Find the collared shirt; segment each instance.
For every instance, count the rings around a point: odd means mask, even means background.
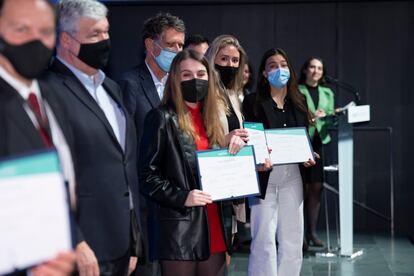
[[[157,78],[145,60],[145,63],[150,73],[157,91],[158,95],[159,95],[160,99],[162,99],[165,87],[166,82],[168,78],[168,73],[160,80]]]
[[[50,128],[53,143],[58,153],[59,158],[64,179],[68,182],[69,191],[71,198],[71,204],[74,209],[76,198],[75,191],[75,176],[72,156],[64,134],[52,110],[47,102],[42,98],[39,86],[37,80],[33,80],[30,87],[16,79],[0,66],[0,77],[2,78],[20,94],[23,99],[27,101],[30,93],[35,93],[40,105],[45,109],[40,111],[46,114]],[[37,129],[39,126],[35,115],[28,105],[29,104],[24,104],[24,109]]]
[[[90,76],[84,73],[62,59],[57,57],[60,61],[70,69],[81,82],[92,97],[98,104],[103,111],[107,119],[110,124],[115,135],[122,149],[125,150],[126,121],[125,116],[120,106],[105,90],[102,84],[103,84],[105,78],[105,74],[100,69],[96,75]]]
[[[126,118],[121,108],[111,96],[107,93],[102,85],[105,78],[105,73],[98,69],[98,73],[93,76],[89,76],[65,61],[61,58],[57,57],[62,63],[70,69],[84,86],[89,93],[92,97],[98,104],[103,111],[107,119],[110,124],[115,135],[122,149],[125,150],[126,126]],[[128,186],[129,194],[129,201],[130,209],[133,209],[134,207],[131,190]]]
[[[272,100],[273,108],[274,111],[272,121],[273,119],[273,124],[278,128],[292,127],[296,127],[297,125],[296,118],[294,112],[294,106],[292,102],[289,98],[288,95],[285,99],[283,108],[279,108],[274,100]]]

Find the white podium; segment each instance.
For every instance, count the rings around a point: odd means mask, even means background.
[[[353,247],[353,123],[370,121],[370,105],[362,105],[360,106],[349,106],[344,112],[344,116],[340,116],[338,121],[339,125],[338,130],[338,146],[339,190],[339,202],[340,232],[340,256],[353,258],[362,254],[362,250],[356,251]]]

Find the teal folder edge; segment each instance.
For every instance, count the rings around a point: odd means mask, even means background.
[[[316,162],[315,154],[313,149],[311,141],[306,127],[293,127],[289,128],[281,128],[269,129],[265,129],[265,133],[274,131],[281,132],[292,130],[300,130],[302,133],[302,130],[307,139],[309,147],[311,151],[312,156],[314,161]],[[291,162],[293,163],[279,163],[276,165],[293,164],[298,164],[295,162]]]
[[[1,184],[1,180],[6,178],[31,174],[38,174],[52,172],[61,172],[60,163],[56,149],[48,149],[46,150],[33,151],[26,153],[13,155],[5,158],[0,158],[0,186]],[[69,220],[72,244],[72,248],[74,249],[77,243],[76,234],[76,224],[74,218],[74,214],[70,207],[70,195],[67,183],[64,183],[68,200],[67,202],[69,213]],[[23,269],[16,269],[11,273],[25,273],[24,271],[32,268],[39,264],[34,264]],[[36,161],[33,167],[29,167],[27,163],[32,163]],[[20,164],[22,167],[18,168]]]

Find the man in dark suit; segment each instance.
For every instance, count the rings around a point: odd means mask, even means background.
[[[119,81],[123,94],[124,101],[127,108],[130,113],[134,118],[135,124],[137,131],[138,141],[140,140],[143,132],[144,122],[145,117],[148,112],[160,104],[171,63],[177,52],[182,51],[184,43],[185,33],[185,26],[183,21],[177,17],[167,13],[160,13],[155,16],[150,18],[145,21],[143,29],[143,41],[146,51],[145,61],[140,65],[125,73]],[[150,234],[157,229],[147,229],[147,225],[151,226],[151,220],[155,219],[150,209],[145,202],[144,198],[141,198],[141,220],[143,223],[143,237],[144,243],[149,259],[153,259],[156,254],[152,248],[148,248],[148,238],[147,230]],[[148,262],[145,266],[137,266],[138,275],[160,275],[160,269],[156,262],[152,263]]]
[[[64,100],[66,107],[70,110],[69,117],[75,139],[74,152],[76,156],[77,204],[76,220],[79,227],[78,242],[76,247],[77,263],[80,275],[127,275],[131,255],[139,255],[139,222],[137,216],[139,212],[138,187],[136,165],[136,155],[137,139],[134,125],[122,103],[121,92],[117,84],[107,77],[101,69],[107,64],[110,49],[109,26],[107,18],[107,8],[101,3],[95,0],[61,0],[58,6],[58,39],[57,54],[46,80],[60,89],[57,94]]]
[[[51,57],[55,41],[55,17],[53,9],[46,0],[7,0],[0,2],[0,158],[52,148],[57,150],[63,171],[63,176],[69,183],[72,193],[74,189],[74,175],[72,157],[69,146],[72,140],[66,119],[59,102],[50,88],[37,80]],[[31,270],[31,275],[69,275],[73,269],[75,255],[71,252],[67,252],[45,264],[40,265]]]

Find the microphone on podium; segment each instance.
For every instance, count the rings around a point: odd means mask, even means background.
[[[359,105],[360,101],[360,97],[359,93],[355,87],[348,83],[332,77],[327,75],[325,77],[326,82],[337,85],[342,88],[346,91],[352,93],[354,96],[356,105]]]

